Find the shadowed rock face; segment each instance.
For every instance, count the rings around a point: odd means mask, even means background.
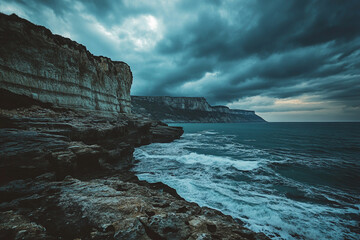
[[[57,35],[53,35],[50,30],[33,24],[14,15],[9,16],[0,13],[0,88],[38,100],[59,106],[77,109],[102,111],[102,114],[116,114],[120,112],[130,113],[131,109],[130,102],[130,90],[132,82],[132,74],[129,66],[125,62],[114,61],[105,57],[92,55],[85,47],[67,38]]]
[[[226,123],[253,122],[264,122],[264,119],[256,115],[254,111],[235,109],[231,109],[226,106],[212,106],[202,97],[180,97],[158,96],[131,96],[132,102],[132,111],[137,114],[166,122],[181,122]]]

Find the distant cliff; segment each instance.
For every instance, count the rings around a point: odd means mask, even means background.
[[[0,88],[17,94],[24,95],[43,102],[47,102],[60,107],[68,107],[80,110],[94,110],[114,114],[121,112],[129,113],[131,109],[130,98],[130,90],[132,82],[132,74],[130,68],[126,63],[112,60],[106,57],[92,55],[84,46],[64,37],[52,34],[50,30],[44,27],[35,25],[30,22],[15,15],[0,14]]]
[[[231,109],[226,106],[212,106],[202,97],[187,97],[151,96],[131,96],[133,114],[134,113],[140,114],[148,117],[167,122],[210,122],[214,123],[219,122],[224,122],[228,123],[235,122],[263,122],[264,120],[252,111],[245,110]]]

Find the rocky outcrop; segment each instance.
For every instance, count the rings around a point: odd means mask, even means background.
[[[126,63],[112,60],[106,57],[92,55],[84,46],[64,37],[52,34],[50,30],[33,24],[14,15],[0,14],[0,88],[58,106],[87,111],[91,110],[102,111],[102,114],[116,114],[120,112],[130,113],[131,109],[130,102],[130,90],[132,82],[132,74],[130,68]]]
[[[131,96],[132,102],[132,111],[143,116],[167,122],[195,122],[214,123],[219,122],[226,123],[249,122],[265,122],[262,118],[256,115],[254,111],[235,109],[231,109],[226,106],[212,106],[202,97],[178,97],[160,96],[156,97],[150,96]]]
[[[111,168],[122,168],[132,164],[132,154],[135,147],[155,142],[169,142],[181,136],[183,132],[182,128],[170,127],[163,123],[154,121],[147,121],[123,114],[114,117],[104,116],[97,116],[90,113],[74,111],[69,109],[49,108],[34,105],[29,108],[0,109],[0,183],[14,179],[32,177],[50,171],[54,171],[60,180],[64,175],[87,171]]]

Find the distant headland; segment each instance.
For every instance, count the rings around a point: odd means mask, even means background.
[[[226,106],[211,106],[204,97],[182,97],[160,96],[131,96],[132,108],[132,112],[155,119],[170,123],[175,122],[210,123],[229,123],[252,122],[265,122],[265,120],[260,117],[253,111],[248,110],[232,109]]]

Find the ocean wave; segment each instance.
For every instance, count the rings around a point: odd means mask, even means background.
[[[237,170],[246,171],[250,171],[256,169],[259,165],[259,161],[243,161],[230,158],[208,155],[193,153],[189,153],[191,154],[181,156],[176,158],[177,161],[188,164],[200,164],[219,167],[219,166],[224,167],[233,167],[237,169]]]
[[[215,167],[233,167],[238,170],[245,171],[250,171],[255,169],[259,167],[260,161],[243,161],[226,157],[220,157],[211,155],[199,154],[191,152],[187,154],[183,154],[179,156],[169,154],[169,148],[165,154],[150,154],[142,149],[137,149],[134,154],[135,158],[144,160],[149,159],[156,159],[160,161],[167,161],[171,160],[176,161],[180,163],[191,165],[195,165],[197,164],[210,166]]]
[[[201,134],[213,135],[218,134],[218,132],[210,130],[206,131],[202,131]]]
[[[342,222],[338,215],[359,213],[357,209],[343,208],[336,209],[318,204],[312,204],[263,193],[261,186],[256,186],[249,184],[242,186],[231,183],[214,183],[211,179],[211,174],[203,173],[198,173],[193,176],[187,175],[180,178],[175,176],[163,175],[156,176],[147,174],[140,174],[139,179],[155,182],[159,180],[172,187],[176,188],[179,194],[189,201],[197,202],[201,206],[211,207],[240,219],[247,224],[246,226],[257,232],[263,232],[273,239],[345,239],[355,239],[354,234],[342,227]],[[348,224],[357,224],[349,220]],[[308,222],[307,219],[313,219]]]

